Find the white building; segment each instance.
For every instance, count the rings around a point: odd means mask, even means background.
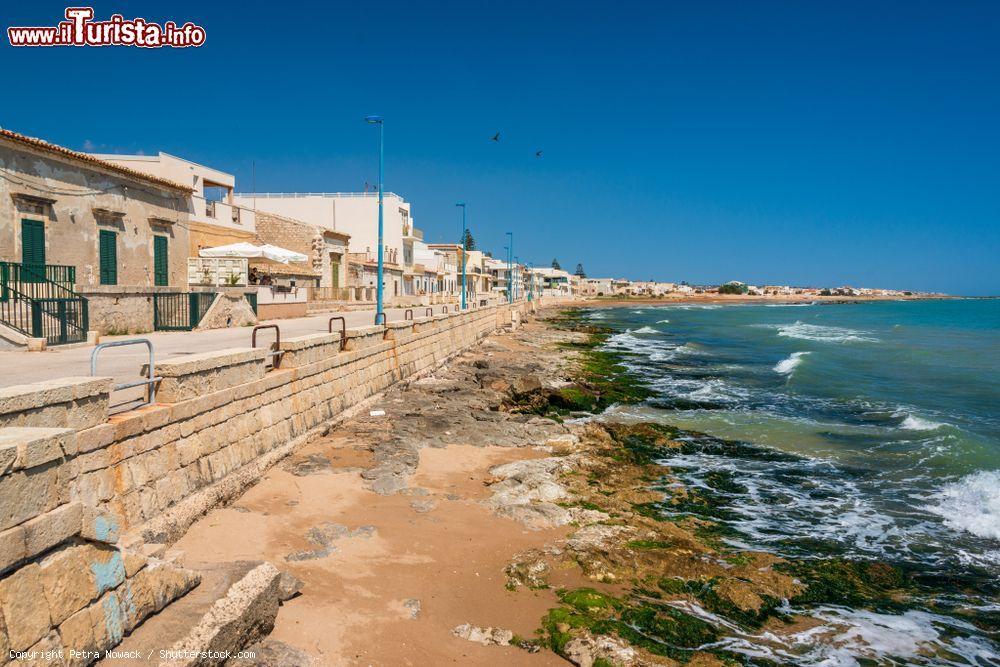
[[[236,203],[242,206],[300,220],[313,225],[349,234],[348,262],[349,268],[347,279],[349,286],[376,287],[378,246],[378,193],[239,193],[234,196]],[[413,222],[410,216],[410,205],[399,195],[390,192],[383,195],[384,291],[387,300],[404,296],[407,292],[404,265],[404,235],[414,237]]]
[[[155,155],[92,154],[99,159],[144,173],[191,187],[193,191],[191,198],[190,232],[191,256],[196,256],[199,249],[243,241],[252,242],[256,231],[254,210],[236,201],[234,194],[235,176],[170,154],[160,152]]]
[[[512,263],[508,272],[508,262],[499,259],[487,258],[485,268],[491,279],[493,292],[506,298],[509,289],[513,289],[513,294],[517,299],[527,298],[529,292],[531,275],[537,275],[532,273],[522,264]],[[512,282],[508,273],[513,274]]]
[[[582,289],[582,294],[588,296],[607,296],[613,294],[612,285],[612,279],[608,278],[587,278],[583,280]]]
[[[573,289],[571,281],[571,274],[561,269],[545,268],[537,268],[532,271],[541,278],[543,296],[569,297],[573,295]]]

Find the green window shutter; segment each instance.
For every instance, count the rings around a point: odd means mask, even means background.
[[[22,279],[26,282],[40,282],[44,280],[45,274],[45,232],[44,223],[36,220],[22,219],[21,229],[22,243],[22,260],[23,270]]]
[[[99,255],[100,283],[103,285],[113,285],[117,284],[117,235],[115,232],[106,230],[99,230]]]
[[[154,285],[159,286],[167,286],[169,282],[168,251],[168,241],[167,237],[161,236],[154,236]]]

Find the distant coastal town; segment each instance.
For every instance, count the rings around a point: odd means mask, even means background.
[[[415,222],[411,204],[401,195],[372,186],[361,192],[238,192],[235,175],[167,153],[125,155],[82,152],[0,128],[0,187],[7,205],[0,209],[0,264],[6,297],[0,305],[0,337],[6,346],[27,347],[29,338],[46,339],[48,345],[82,342],[95,336],[191,329],[212,324],[204,318],[220,293],[226,314],[213,313],[226,324],[302,317],[343,308],[376,310],[452,304],[460,308],[494,302],[538,299],[709,298],[900,298],[933,296],[907,291],[869,288],[746,284],[738,281],[709,285],[588,276],[581,261],[566,271],[556,258],[542,266],[521,259],[517,229],[504,233],[502,250],[483,248],[465,222],[465,202],[456,203],[455,238],[429,241]]]

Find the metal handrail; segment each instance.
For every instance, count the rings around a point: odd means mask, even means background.
[[[411,309],[406,309],[404,312],[404,320],[413,320],[413,310]]]
[[[433,308],[431,307],[426,307],[425,310],[425,317],[429,317],[433,316]]]
[[[131,339],[97,344],[93,350],[91,356],[91,377],[97,377],[96,371],[98,354],[102,349],[113,347],[119,347],[142,344],[147,346],[149,353],[149,358],[147,378],[139,381],[116,384],[112,387],[115,391],[143,385],[147,386],[147,401],[138,407],[149,405],[155,402],[155,386],[162,378],[155,375],[155,358],[153,345],[150,340],[143,338],[141,339]]]
[[[442,308],[442,314],[446,314],[449,313],[449,306],[447,305],[443,305]]]
[[[346,333],[346,319],[342,316],[334,316],[329,319],[328,328],[329,333],[333,333],[333,322],[336,320],[340,320],[341,324],[341,338],[340,349],[341,351],[345,350],[347,338]]]
[[[376,313],[375,318],[375,325],[378,325],[379,321],[379,316],[381,316],[384,329],[383,334],[383,340],[387,339],[389,331],[388,322],[385,311]]]
[[[276,324],[263,324],[254,326],[251,339],[252,347],[257,349],[256,341],[258,331],[262,329],[269,329],[273,328],[276,332],[276,340],[271,346],[271,350],[268,354],[271,358],[271,369],[279,368],[281,357],[283,353],[280,349],[280,327]]]

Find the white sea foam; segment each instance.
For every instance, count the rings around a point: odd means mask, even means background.
[[[866,335],[868,332],[860,331],[846,328],[802,323],[798,321],[793,324],[777,326],[779,336],[822,342],[844,343],[853,342],[879,342],[876,338]]]
[[[941,632],[950,627],[966,632],[975,628],[968,623],[918,610],[911,610],[898,615],[830,607],[823,607],[809,614],[822,621],[821,625],[791,635],[788,639],[793,651],[812,664],[855,666],[860,664],[858,658],[872,660],[890,657],[910,661],[916,664],[934,663],[937,655],[943,651],[961,656],[973,664],[978,664],[976,657],[991,649],[984,641],[960,637],[951,637],[953,632]],[[794,646],[809,647],[804,656]]]
[[[980,471],[966,476],[953,483],[949,483],[932,497],[938,503],[928,508],[933,512],[944,518],[945,524],[953,528],[966,531],[977,536],[1000,540],[1000,470]]]
[[[765,307],[779,308],[790,307],[807,307],[815,305],[815,302],[809,302],[807,303],[784,303],[764,304]]]
[[[780,374],[789,375],[799,366],[802,361],[804,356],[811,353],[807,351],[793,352],[789,357],[777,363],[774,367],[774,371]]]
[[[754,635],[735,630],[721,640],[703,648],[725,648],[745,655],[776,660],[783,663],[822,665],[828,667],[857,667],[862,661],[896,665],[900,661],[916,665],[996,664],[988,660],[996,655],[987,641],[967,634],[975,631],[975,627],[965,621],[918,610],[910,610],[898,615],[826,606],[809,610],[805,613],[819,622],[803,630],[787,634],[779,628]],[[781,610],[793,615],[799,610],[786,605]],[[711,616],[694,614],[711,623]],[[961,661],[947,659],[961,657]]]
[[[901,423],[899,427],[908,430],[934,430],[946,425],[943,423],[935,422],[912,415],[908,415]]]
[[[937,429],[947,425],[946,423],[936,422],[917,416],[901,408],[893,413],[892,416],[903,419],[897,427],[904,430],[921,431],[929,431]]]
[[[664,319],[656,321],[659,324],[665,324],[670,322],[670,320],[668,319]]]
[[[643,334],[656,334],[661,333],[656,329],[649,326],[644,326],[640,328],[635,330],[634,329],[634,333]]]

